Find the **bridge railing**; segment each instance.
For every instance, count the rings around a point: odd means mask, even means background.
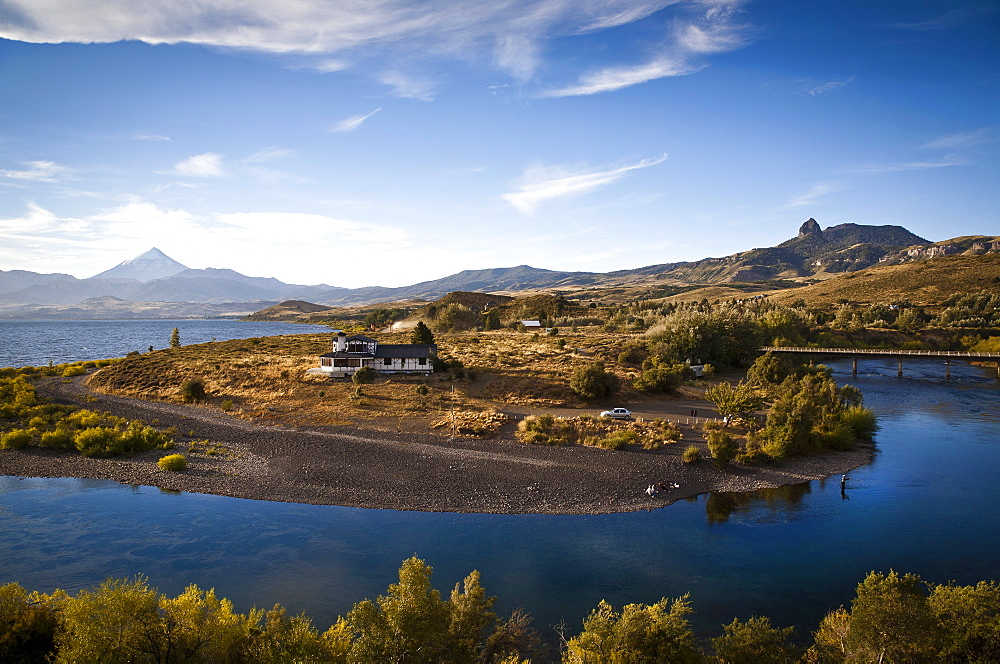
[[[791,347],[761,347],[760,351],[824,354],[840,354],[861,355],[865,354],[878,355],[941,357],[962,357],[982,359],[1000,359],[1000,353],[990,353],[963,351],[943,351],[871,349],[833,348]]]

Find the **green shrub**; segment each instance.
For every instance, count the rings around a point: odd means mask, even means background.
[[[739,451],[739,446],[728,433],[718,430],[708,431],[707,438],[707,443],[709,451],[713,459],[719,464],[723,464],[727,463],[735,458]]]
[[[163,471],[181,471],[187,469],[187,460],[182,454],[173,454],[160,458],[157,464]]]
[[[858,439],[868,441],[872,441],[876,432],[880,429],[876,414],[870,410],[862,406],[853,406],[848,408],[841,414],[841,422],[850,428],[854,436]]]
[[[33,437],[29,431],[25,429],[14,429],[6,433],[0,435],[0,448],[5,449],[22,449],[31,444]]]
[[[606,371],[602,362],[596,361],[585,367],[581,367],[575,370],[570,379],[569,387],[575,393],[585,399],[593,399],[610,396],[617,392],[620,386],[620,379],[612,373]]]
[[[180,393],[181,397],[185,403],[199,402],[204,400],[206,396],[205,382],[200,378],[192,378],[185,381],[180,388]]]
[[[701,450],[696,446],[692,445],[687,447],[683,453],[682,458],[683,462],[689,464],[695,463],[701,459]]]
[[[80,365],[69,365],[63,370],[61,375],[64,377],[72,377],[86,374],[87,370],[84,366]]]
[[[363,366],[354,373],[352,377],[352,382],[357,385],[365,384],[373,382],[376,379],[377,375],[375,370],[369,366]]]
[[[55,429],[57,430],[43,432],[40,438],[40,445],[45,448],[66,450],[74,448],[73,437],[73,433],[65,429]]]
[[[616,450],[620,449],[626,445],[639,443],[639,436],[634,430],[620,430],[611,433],[600,439],[597,446],[606,449]]]
[[[221,403],[220,408],[225,412],[231,411],[234,406],[234,402],[228,398]],[[320,394],[321,398],[324,394],[321,390]]]
[[[419,384],[415,389],[415,393],[420,396],[426,396],[429,392],[428,386],[424,384]]]
[[[106,427],[92,427],[77,432],[73,437],[74,446],[86,457],[95,457],[111,456],[117,454],[117,448],[116,443],[119,432],[112,428]]]

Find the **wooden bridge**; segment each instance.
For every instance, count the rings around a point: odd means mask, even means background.
[[[892,357],[898,359],[898,367],[897,376],[903,376],[903,362],[904,358],[919,359],[945,359],[946,369],[946,377],[950,378],[951,360],[996,362],[998,370],[998,380],[1000,380],[1000,353],[992,352],[946,351],[872,349],[817,348],[805,347],[761,347],[761,352],[817,355],[851,356],[852,360],[852,374],[857,374],[857,362],[859,357]]]

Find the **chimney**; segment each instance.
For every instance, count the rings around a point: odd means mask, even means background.
[[[347,336],[345,332],[339,331],[335,337],[334,348],[334,352],[342,352],[346,351],[347,347]]]

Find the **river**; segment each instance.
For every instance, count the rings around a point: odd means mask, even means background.
[[[1000,486],[994,475],[1000,464],[1000,389],[993,370],[952,364],[952,380],[945,380],[943,364],[931,360],[908,362],[900,380],[893,360],[865,360],[852,377],[849,362],[833,363],[839,382],[857,385],[881,422],[876,461],[851,473],[844,494],[837,478],[746,494],[710,494],[649,512],[592,516],[499,515],[404,512],[252,501],[85,480],[0,477],[0,583],[17,580],[29,590],[78,590],[110,577],[143,574],[164,593],[177,594],[189,583],[214,588],[241,610],[281,602],[293,612],[306,611],[322,630],[359,600],[384,593],[403,559],[417,554],[435,568],[435,586],[446,591],[472,569],[480,569],[486,591],[499,597],[497,608],[503,613],[522,606],[535,616],[535,626],[543,631],[563,618],[573,630],[601,598],[618,605],[691,593],[696,631],[703,636],[717,635],[730,620],[764,614],[807,635],[827,610],[850,602],[856,583],[870,570],[915,572],[934,582],[1000,580]]]

